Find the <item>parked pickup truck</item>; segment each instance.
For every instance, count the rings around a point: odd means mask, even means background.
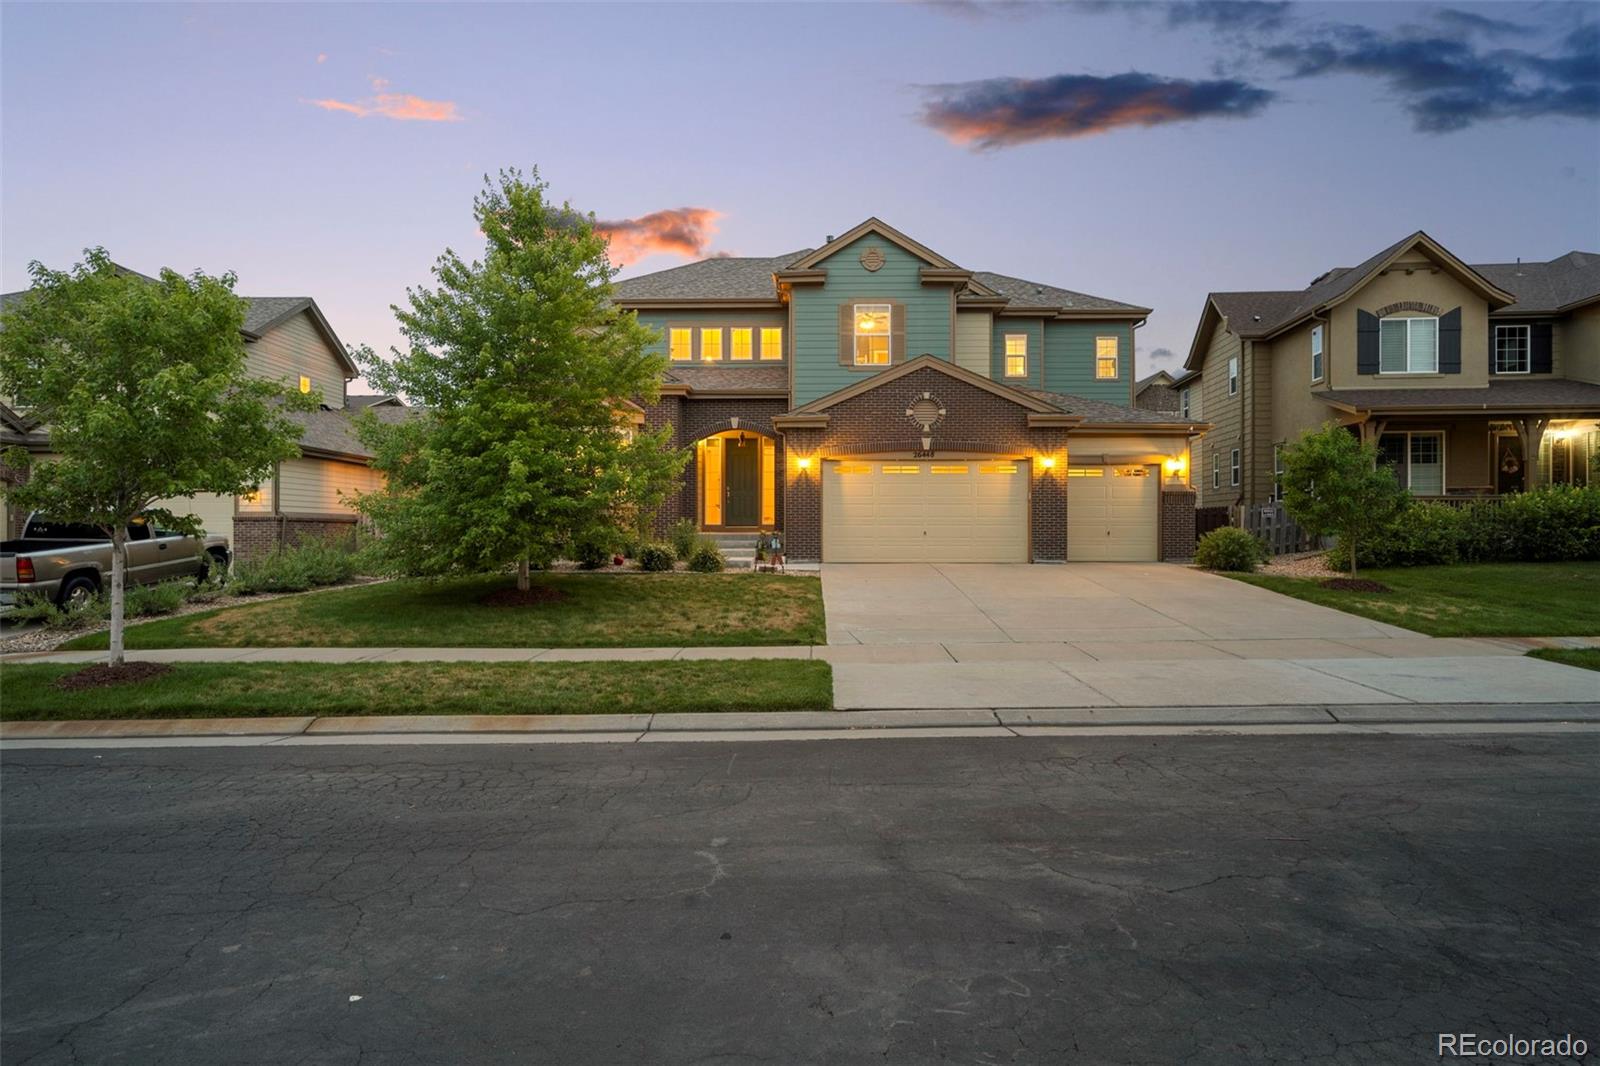
[[[109,584],[112,564],[111,541],[95,526],[54,521],[32,514],[19,539],[0,542],[0,614],[11,610],[24,593],[47,598],[63,606],[85,603]],[[177,578],[202,577],[213,569],[226,574],[230,556],[228,540],[219,536],[191,537],[155,528],[140,520],[128,526],[126,585],[149,584]]]

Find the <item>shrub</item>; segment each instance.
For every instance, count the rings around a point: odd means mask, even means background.
[[[171,581],[154,584],[126,587],[124,598],[125,617],[153,617],[171,614],[183,606],[188,599],[192,588],[187,582]],[[100,601],[108,601],[108,594],[103,593]],[[109,618],[109,602],[104,607]]]
[[[310,543],[291,548],[278,548],[259,558],[237,561],[228,587],[234,594],[246,596],[255,594],[304,591],[314,587],[341,584],[352,580],[356,573],[356,556],[342,548],[328,544]]]
[[[693,554],[701,538],[694,521],[690,519],[680,519],[670,527],[668,540],[677,558],[686,559]]]
[[[1500,506],[1496,517],[1514,558],[1519,561],[1600,560],[1600,486],[1580,487],[1553,485],[1509,497]]]
[[[1374,567],[1445,565],[1455,563],[1461,560],[1461,545],[1467,522],[1467,513],[1452,507],[1434,504],[1418,503],[1405,508],[1387,528],[1358,547],[1357,557],[1359,566]],[[1342,549],[1335,549],[1329,560],[1336,566],[1348,559]]]
[[[590,538],[579,541],[574,552],[575,560],[583,569],[592,570],[606,566],[612,561],[613,551],[612,547],[600,539]]]
[[[712,541],[702,541],[697,546],[687,561],[688,570],[703,573],[713,573],[722,571],[725,567],[725,560],[720,550]]]
[[[1207,533],[1198,543],[1195,554],[1196,564],[1209,570],[1251,572],[1269,556],[1264,543],[1246,530],[1235,527],[1222,527]]]
[[[21,623],[37,621],[48,627],[62,626],[66,618],[66,613],[52,600],[35,592],[22,592],[18,596],[12,610],[5,615],[6,621]]]
[[[670,546],[661,544],[648,544],[641,547],[638,557],[638,563],[641,571],[660,572],[672,570],[676,559],[674,552]]]

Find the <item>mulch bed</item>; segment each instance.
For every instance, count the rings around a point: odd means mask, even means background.
[[[1357,592],[1364,592],[1383,593],[1392,591],[1390,587],[1374,580],[1358,578],[1330,578],[1319,582],[1320,586],[1328,589]]]
[[[479,603],[486,606],[497,607],[521,607],[536,606],[560,601],[567,598],[566,592],[557,588],[541,585],[534,585],[524,592],[514,588],[498,589],[479,598]]]
[[[109,664],[95,664],[55,680],[55,687],[65,691],[73,691],[114,686],[142,681],[161,676],[173,671],[172,665],[158,662],[134,661],[117,666]]]

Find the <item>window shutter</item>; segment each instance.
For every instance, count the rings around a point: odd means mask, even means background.
[[[1551,373],[1553,368],[1553,326],[1549,323],[1533,323],[1530,329],[1530,370],[1534,373]]]
[[[1357,310],[1357,374],[1378,374],[1380,369],[1379,348],[1379,320],[1376,315],[1364,310]]]
[[[1446,374],[1459,374],[1461,370],[1461,325],[1462,317],[1461,308],[1458,307],[1441,316],[1439,320],[1438,351],[1438,372]]]
[[[890,364],[898,364],[906,361],[908,357],[905,336],[905,305],[901,302],[889,301],[891,321]]]
[[[853,304],[847,302],[839,305],[839,364],[848,366],[854,364],[854,347]]]

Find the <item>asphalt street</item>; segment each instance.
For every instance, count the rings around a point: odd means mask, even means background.
[[[1600,751],[1591,734],[1474,736],[966,738],[710,744],[42,750],[8,752],[0,765],[0,1056],[8,1066],[72,1063],[745,1063],[1437,1061],[1438,1032],[1600,1037]]]

